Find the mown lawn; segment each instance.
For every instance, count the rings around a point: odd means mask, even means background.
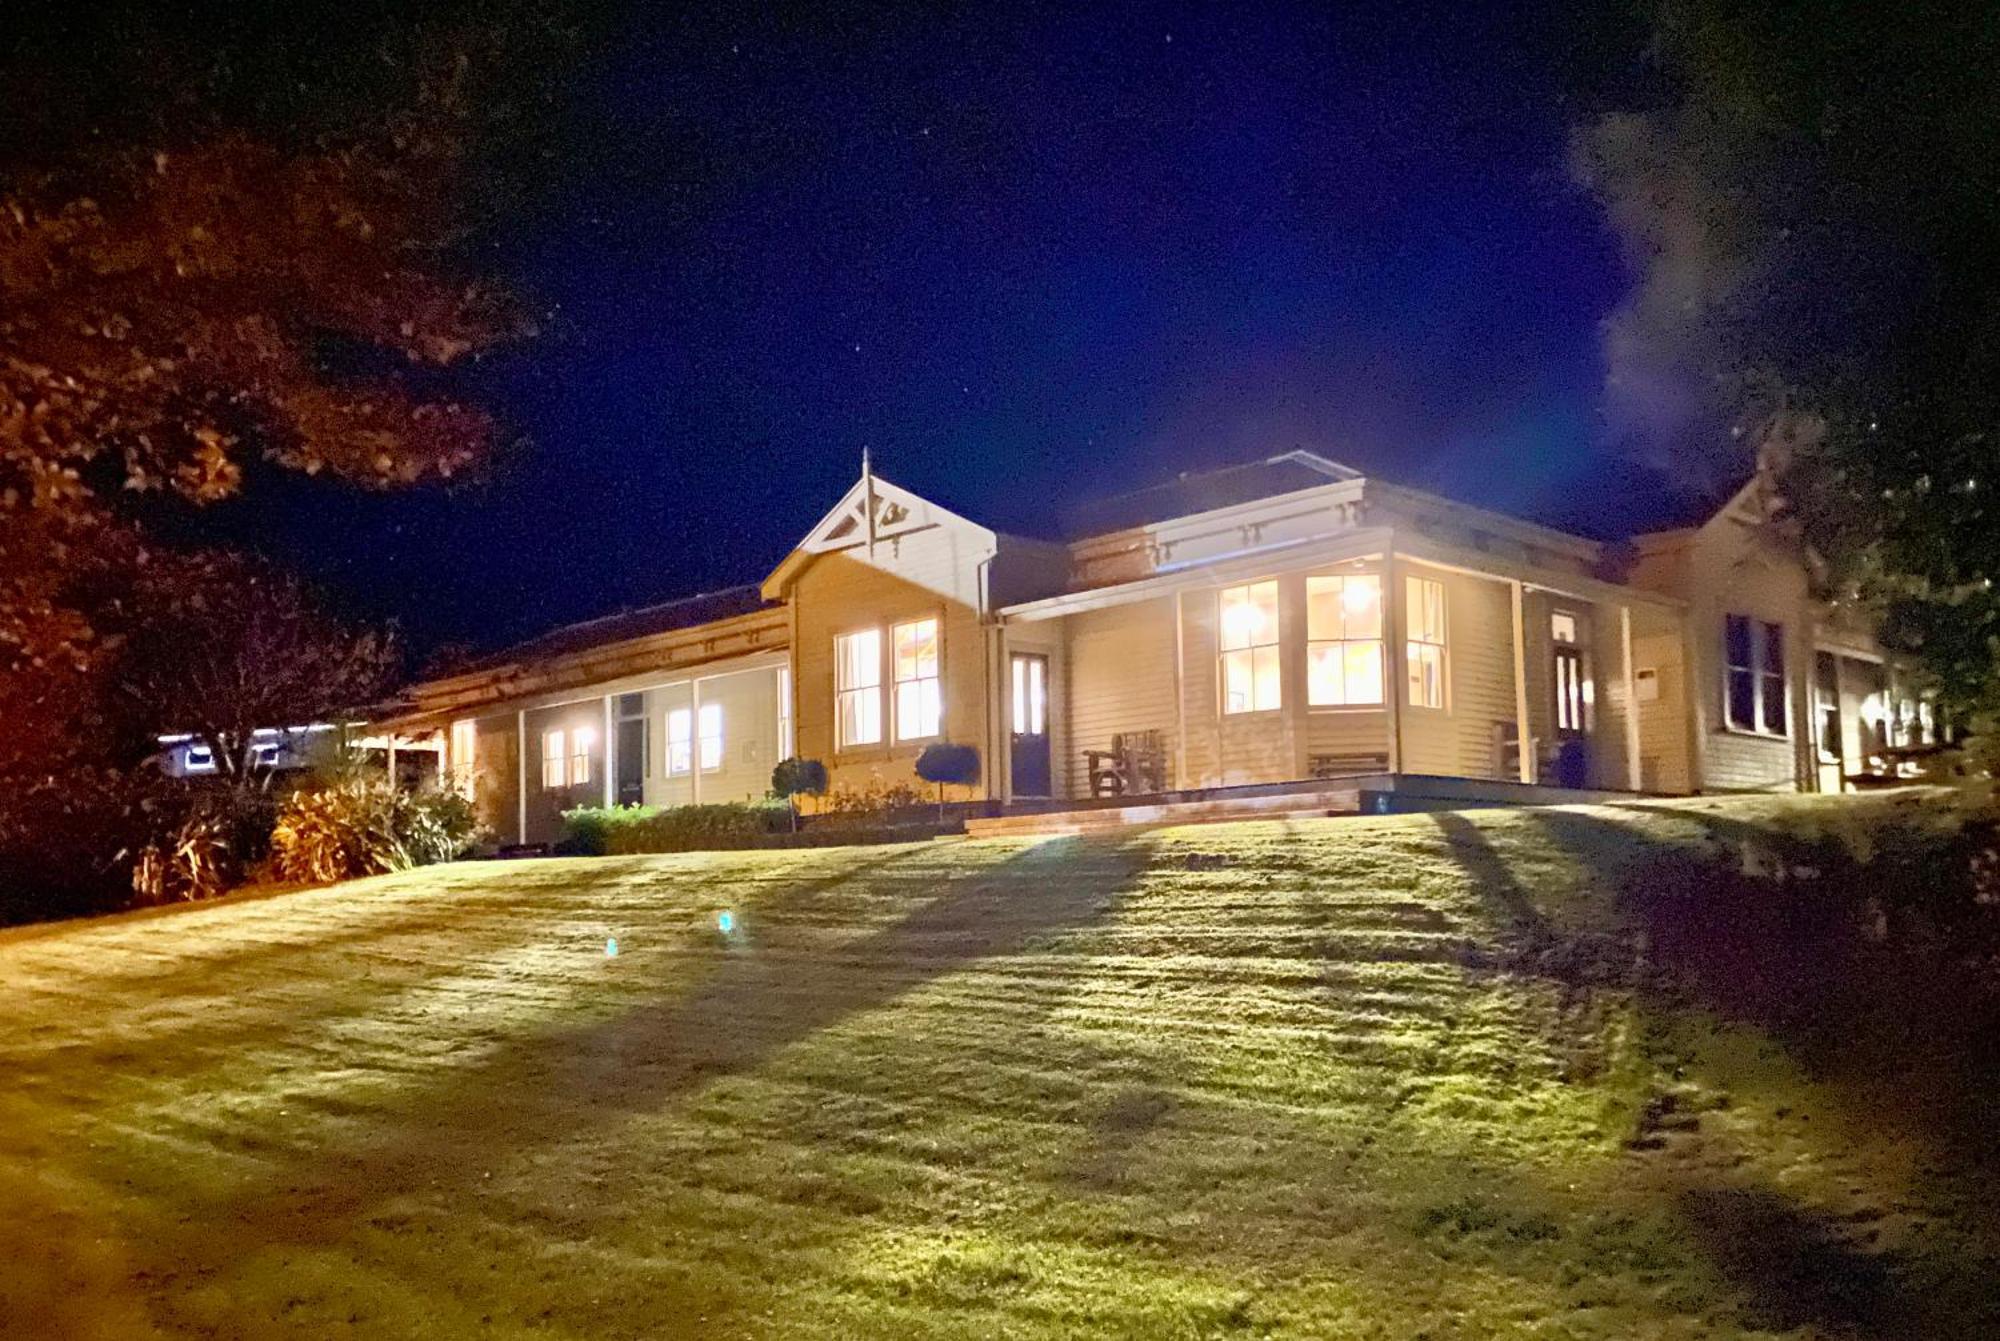
[[[1840,834],[1849,845],[1934,803],[1757,800],[1188,827],[1099,839],[949,841],[884,848],[478,864],[215,906],[0,934],[0,1326],[8,1336],[1141,1337],[1634,1337],[1996,1335],[1989,1187],[1948,1139],[1753,1012],[1656,982],[1659,936],[1633,909],[1652,875],[1699,870],[1767,831]]]

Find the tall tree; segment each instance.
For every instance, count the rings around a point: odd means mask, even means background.
[[[1890,638],[1920,656],[1946,699],[1962,708],[2000,707],[2000,608],[1992,588],[2000,558],[2000,477],[2000,118],[2000,9],[1977,0],[1922,7],[1828,6],[1803,0],[1670,0],[1658,8],[1643,67],[1577,136],[1576,163],[1628,243],[1637,282],[1606,326],[1607,406],[1636,447],[1719,476],[1746,469],[1754,445],[1781,440],[1795,444],[1781,462],[1793,519],[1825,560],[1830,594],[1881,609]]]

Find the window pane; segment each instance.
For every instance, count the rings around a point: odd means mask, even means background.
[[[1255,709],[1259,711],[1278,709],[1281,703],[1281,672],[1279,650],[1276,646],[1262,646],[1253,650],[1254,690]]]
[[[1763,627],[1762,666],[1767,673],[1782,676],[1785,668],[1785,654],[1782,624],[1766,623]]]
[[[1309,645],[1307,661],[1307,676],[1308,704],[1318,706],[1338,706],[1348,702],[1343,659],[1343,643],[1332,642]]]
[[[1343,616],[1343,636],[1348,639],[1379,639],[1382,619],[1380,577],[1373,575],[1358,575],[1345,578],[1341,601]]]
[[[559,788],[564,786],[566,781],[566,745],[564,731],[545,732],[543,740],[543,788]]]
[[[937,675],[938,653],[937,622],[934,618],[895,626],[894,631],[895,677],[898,681]]]
[[[1228,713],[1247,712],[1253,710],[1252,665],[1253,653],[1248,649],[1224,652],[1222,659],[1224,711]]]
[[[1727,665],[1733,668],[1750,668],[1753,664],[1750,621],[1746,617],[1733,615],[1725,617],[1725,652]]]
[[[941,709],[939,681],[933,677],[902,682],[896,686],[896,726],[898,739],[912,739],[937,735],[940,727]]]
[[[836,670],[838,687],[844,690],[879,686],[881,666],[881,634],[879,629],[870,629],[836,637]]]
[[[1271,581],[1223,590],[1220,597],[1221,645],[1225,651],[1276,643],[1278,636],[1278,602],[1276,581]]]
[[[1572,644],[1577,641],[1577,618],[1571,613],[1558,611],[1551,614],[1551,637],[1557,643]]]
[[[1727,678],[1726,709],[1729,726],[1754,731],[1756,724],[1755,683],[1753,674],[1746,669],[1731,668]]]
[[[1380,704],[1383,698],[1382,685],[1382,647],[1380,641],[1347,642],[1344,647],[1345,687],[1345,701],[1350,704]]]

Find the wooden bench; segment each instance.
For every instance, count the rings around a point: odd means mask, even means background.
[[[1314,779],[1328,779],[1388,772],[1388,756],[1386,752],[1309,755],[1309,776]]]

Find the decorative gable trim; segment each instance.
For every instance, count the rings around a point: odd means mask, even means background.
[[[868,548],[932,529],[960,529],[980,538],[989,549],[995,542],[994,533],[878,475],[863,475],[822,518],[762,584],[766,599],[779,599],[804,568],[820,555]],[[869,515],[871,501],[873,514],[872,534]]]

